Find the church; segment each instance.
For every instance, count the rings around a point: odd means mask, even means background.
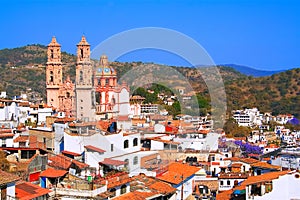
[[[109,64],[107,56],[103,54],[100,58],[100,61],[92,61],[90,57],[90,45],[86,40],[85,36],[82,36],[81,40],[77,45],[77,50],[76,73],[75,83],[72,82],[69,76],[63,78],[63,65],[61,57],[61,45],[57,42],[55,37],[52,38],[47,50],[46,78],[47,104],[53,107],[57,112],[59,117],[74,117],[78,120],[86,122],[91,121],[97,121],[103,119],[108,119],[122,117],[128,117],[130,112],[129,95],[129,88],[126,83],[118,84],[117,79],[117,72]]]

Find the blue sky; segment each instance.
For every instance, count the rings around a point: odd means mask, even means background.
[[[76,45],[84,33],[90,44],[94,47],[112,35],[134,28],[149,27],[161,27],[176,30],[192,38],[203,46],[217,64],[231,63],[244,65],[266,70],[284,69],[300,67],[299,57],[300,49],[300,17],[298,13],[300,9],[300,1],[294,0],[254,0],[250,1],[242,0],[204,0],[194,1],[184,0],[180,1],[174,0],[147,0],[143,1],[137,0],[132,1],[90,0],[64,0],[24,1],[5,0],[0,2],[0,21],[1,27],[0,48],[12,48],[29,44],[42,44],[47,45],[54,34],[62,46],[62,50],[72,53],[76,53]],[[138,61],[153,62],[171,65],[188,65],[183,59],[175,55],[160,51],[147,49],[130,53],[121,57],[119,61]]]

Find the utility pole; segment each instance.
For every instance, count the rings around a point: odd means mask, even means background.
[[[184,190],[183,192],[184,187],[183,183],[184,185],[183,179],[183,175],[182,173],[181,179],[182,179],[181,192],[181,200],[183,200],[183,194]]]

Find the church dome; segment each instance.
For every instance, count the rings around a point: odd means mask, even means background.
[[[102,55],[100,58],[100,62],[99,66],[96,67],[96,76],[116,76],[116,72],[110,65],[109,67],[108,59],[106,55]]]

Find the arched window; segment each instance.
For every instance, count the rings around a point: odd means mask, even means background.
[[[125,194],[127,189],[127,186],[126,185],[122,185],[121,188],[121,194]]]
[[[197,162],[197,157],[193,157],[193,161],[192,159],[193,162]]]
[[[128,140],[125,140],[124,143],[124,149],[129,147],[129,143]]]
[[[138,144],[138,139],[136,138],[134,138],[133,142],[133,146],[137,146]]]
[[[53,71],[50,71],[50,82],[53,82],[54,80],[54,76]]]
[[[70,93],[68,91],[66,94],[67,99],[68,98],[70,98]]]
[[[54,57],[54,53],[52,49],[51,50],[51,59],[55,58]]]
[[[190,161],[190,157],[186,157],[186,162],[189,162]]]
[[[136,155],[133,160],[133,165],[137,165],[138,163],[138,157]]]

